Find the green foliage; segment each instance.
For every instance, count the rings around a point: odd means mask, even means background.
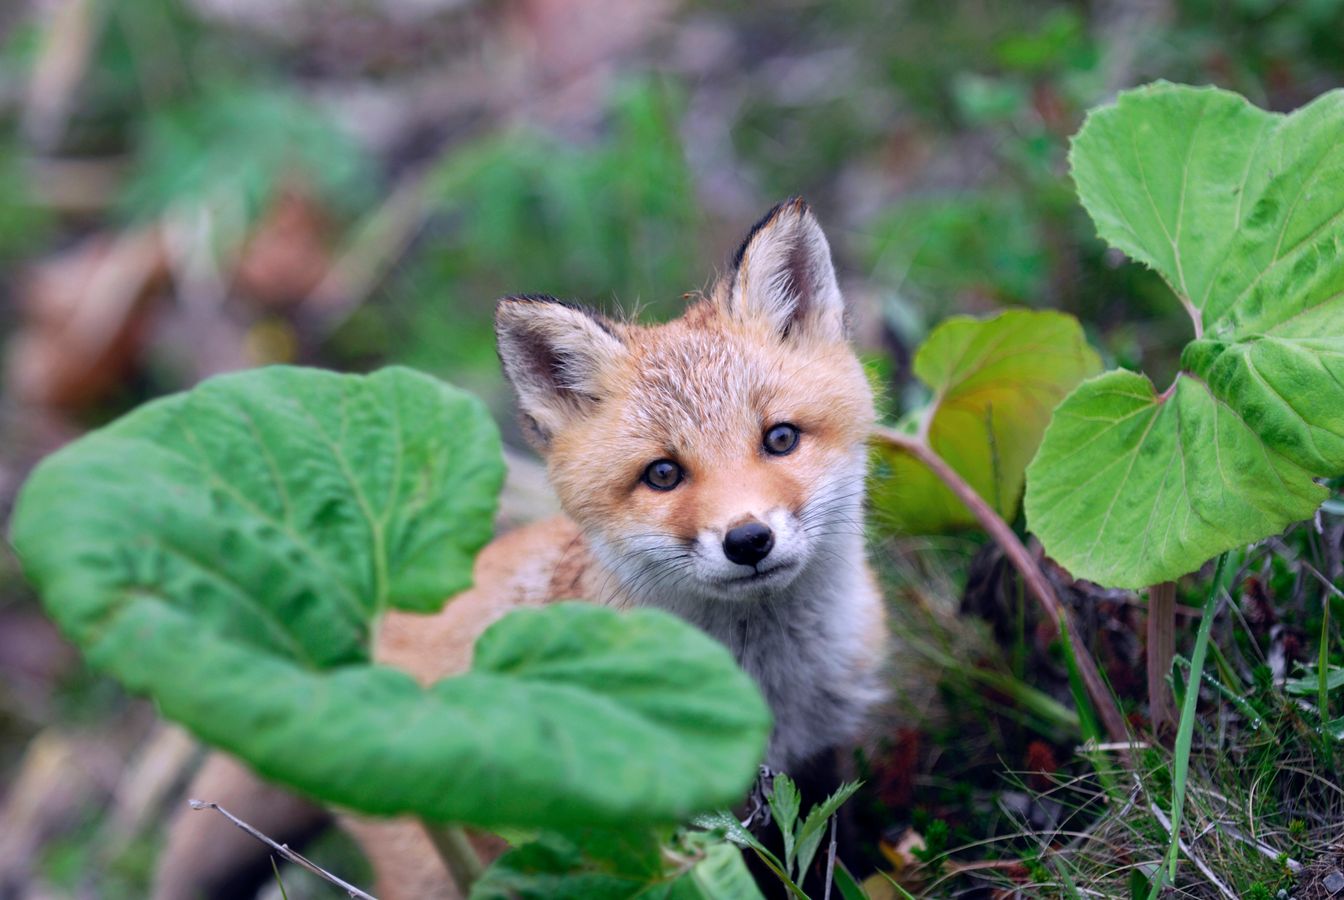
[[[827,799],[813,807],[802,822],[796,826],[795,838],[797,849],[796,870],[797,878],[801,881],[810,867],[827,829],[827,825],[840,808],[862,785],[858,782],[852,782],[843,785]]]
[[[782,836],[784,843],[786,869],[793,873],[796,854],[797,835],[795,828],[800,810],[801,795],[793,781],[785,773],[781,773],[774,778],[771,793],[768,800],[774,823]]]
[[[0,142],[0,264],[4,264],[36,248],[49,233],[51,226],[51,213],[33,202],[23,164],[17,149],[11,145]]]
[[[574,898],[615,899],[635,896],[646,884],[659,878],[662,872],[659,841],[653,832],[637,829],[614,831],[584,829],[565,834],[548,832],[500,857],[472,887],[471,900],[509,900],[513,898]]]
[[[695,824],[703,828],[722,833],[730,843],[752,850],[793,896],[806,900],[807,896],[800,886],[807,874],[827,832],[827,827],[840,808],[861,786],[860,782],[845,783],[824,801],[813,806],[804,818],[799,819],[801,797],[797,787],[785,773],[779,773],[774,776],[769,802],[775,827],[779,829],[785,841],[786,858],[782,861],[740,823],[732,813],[722,812],[698,818]]]
[[[485,384],[482,373],[496,371],[492,324],[493,304],[498,297],[524,288],[607,307],[615,299],[627,309],[637,306],[661,315],[680,310],[688,280],[704,269],[697,237],[701,221],[678,130],[680,95],[662,80],[635,80],[624,85],[611,99],[607,127],[590,141],[580,142],[536,129],[518,129],[484,138],[446,155],[431,176],[428,192],[443,227],[388,289],[392,356],[401,362]]]
[[[263,212],[280,188],[288,186],[314,192],[331,209],[350,213],[369,199],[373,181],[372,166],[357,143],[317,106],[297,94],[275,88],[213,83],[207,89],[151,115],[144,127],[136,170],[125,190],[123,205],[134,218],[151,218],[165,212],[207,208],[233,217],[241,228]]]
[[[470,673],[421,688],[406,673],[368,663],[370,633],[388,609],[429,612],[470,583],[473,554],[489,537],[502,468],[496,430],[478,401],[431,378],[398,368],[362,377],[274,367],[212,380],[190,392],[154,402],[46,459],[21,493],[12,529],[16,549],[52,615],[92,661],[206,740],[248,760],[263,774],[340,805],[373,813],[414,813],[430,819],[538,826],[676,821],[699,809],[734,801],[748,784],[770,727],[761,696],[723,647],[670,615],[566,604],[515,613],[480,637]]]
[[[1285,691],[1290,694],[1299,696],[1317,694],[1322,683],[1328,692],[1333,692],[1344,686],[1344,669],[1333,670],[1309,673],[1305,676],[1287,680],[1283,686]]]
[[[649,299],[680,289],[695,255],[693,190],[676,129],[678,100],[666,84],[636,81],[617,93],[612,102],[610,132],[594,146],[582,146],[542,132],[520,131],[497,136],[446,158],[434,176],[432,189],[437,205],[456,222],[456,234],[440,252],[466,252],[459,272],[468,277],[502,269],[513,282],[593,301],[615,292],[622,297]]]
[[[630,897],[645,900],[758,900],[761,896],[736,846],[721,841],[681,835],[675,863],[663,853],[656,833],[626,828],[619,832],[588,829],[562,834],[549,832],[501,856],[471,888],[470,900],[545,900],[569,898],[576,900],[625,900]]]
[[[1060,405],[1028,474],[1026,505],[1029,524],[1049,553],[1075,575],[1112,586],[1135,588],[1176,578],[1220,552],[1269,536],[1312,514],[1327,492],[1313,479],[1344,472],[1344,368],[1344,214],[1344,92],[1329,93],[1290,116],[1266,113],[1229,92],[1160,84],[1122,94],[1116,104],[1093,113],[1076,139],[1071,160],[1080,195],[1105,240],[1161,273],[1193,320],[1197,338],[1185,347],[1175,383],[1160,395],[1143,375],[1115,370],[1085,383]]]
[[[925,427],[929,445],[1008,522],[1015,518],[1026,466],[1035,452],[1055,404],[1082,380],[1099,369],[1100,362],[1075,319],[1062,313],[1015,310],[984,320],[956,316],[943,322],[919,349],[914,360],[914,373],[934,391],[929,405],[905,415],[896,428],[915,437]],[[925,534],[975,525],[975,517],[930,469],[905,450],[884,444],[877,450],[878,462],[870,488],[876,523],[895,532]]]
[[[927,197],[901,204],[875,222],[870,231],[872,238],[867,254],[874,264],[874,279],[899,290],[901,296],[912,302],[931,320],[948,310],[959,297],[1010,304],[1030,304],[1045,294],[1049,265],[1040,218],[1019,192],[985,189],[956,195]],[[1007,101],[990,96],[985,82],[974,82],[985,90],[976,90],[976,104],[988,106]]]

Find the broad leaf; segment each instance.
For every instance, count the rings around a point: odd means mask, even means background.
[[[1113,586],[1135,588],[1179,577],[1218,553],[1265,537],[1311,515],[1327,493],[1314,479],[1344,473],[1344,91],[1327,94],[1290,116],[1268,113],[1225,91],[1160,84],[1122,94],[1115,105],[1092,113],[1074,143],[1071,159],[1079,194],[1105,240],[1161,273],[1193,320],[1196,338],[1184,350],[1175,384],[1159,394],[1142,375],[1117,370],[1085,383],[1060,406],[1029,471],[1026,504],[1029,524],[1049,553],[1075,575]]]
[[[12,528],[16,548],[52,615],[95,664],[158,702],[162,712],[271,777],[338,804],[373,813],[412,812],[432,819],[523,825],[677,820],[694,810],[734,801],[750,782],[770,724],[763,700],[723,647],[669,616],[567,604],[508,616],[482,635],[471,673],[422,689],[406,673],[368,663],[369,634],[385,610],[431,611],[469,584],[474,552],[488,539],[502,470],[497,433],[479,401],[425,376],[394,368],[366,377],[277,368],[214,379],[191,392],[148,405],[44,460],[22,492]]]
[[[926,421],[929,445],[1008,522],[1016,516],[1026,466],[1035,453],[1052,410],[1080,381],[1101,369],[1075,318],[1057,312],[1012,310],[986,320],[954,316],[936,327],[914,358],[914,373],[934,391],[930,405],[905,417],[898,427],[914,436]],[[975,525],[974,516],[924,464],[900,449],[880,445],[871,491],[875,522],[893,531],[921,535]]]

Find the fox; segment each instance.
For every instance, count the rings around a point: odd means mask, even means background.
[[[623,321],[545,295],[517,295],[498,300],[495,316],[498,356],[515,395],[523,434],[543,460],[563,514],[506,533],[484,548],[475,563],[473,586],[431,616],[390,612],[377,633],[374,659],[402,668],[426,685],[469,669],[474,641],[489,625],[514,609],[578,597],[620,609],[652,607],[674,614],[723,644],[759,687],[774,716],[763,765],[771,771],[804,772],[860,739],[867,716],[884,694],[881,673],[887,642],[884,604],[866,557],[864,511],[869,434],[876,418],[872,388],[848,337],[846,309],[826,237],[808,204],[796,197],[774,207],[754,225],[711,290],[692,297],[681,317],[652,326]],[[348,817],[343,823],[364,848],[375,872],[374,894],[385,899],[457,896],[450,876],[418,822]],[[155,889],[158,900],[188,897],[187,875],[202,876],[207,822],[185,817],[172,831]],[[190,790],[228,806],[247,773],[230,760],[210,760]],[[503,847],[483,836],[476,846],[488,859]],[[255,793],[272,789],[254,782],[247,808],[264,810]]]

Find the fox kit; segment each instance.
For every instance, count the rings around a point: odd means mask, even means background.
[[[755,680],[772,707],[775,722],[765,761],[772,770],[794,771],[819,755],[853,740],[879,691],[877,672],[886,638],[882,603],[864,557],[862,524],[867,435],[875,417],[870,387],[846,337],[844,308],[825,237],[806,204],[796,199],[774,208],[753,228],[717,287],[668,324],[649,326],[618,322],[547,297],[523,296],[502,299],[495,313],[500,359],[516,392],[525,432],[543,458],[566,516],[533,524],[494,541],[477,560],[474,586],[432,617],[391,613],[380,628],[376,656],[427,683],[468,668],[473,642],[485,627],[511,609],[576,596],[619,607],[652,606],[673,612],[722,642]],[[348,822],[374,862],[382,898],[455,896],[429,841],[413,822]],[[230,805],[227,794],[198,784],[196,794]]]

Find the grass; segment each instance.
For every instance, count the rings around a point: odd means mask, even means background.
[[[988,624],[963,611],[959,584],[985,584],[983,559],[972,559],[973,547],[951,541],[882,545],[873,553],[895,599],[891,625],[904,646],[897,678],[910,678],[920,665],[925,671],[897,715],[900,728],[927,736],[920,754],[906,754],[915,790],[907,808],[886,806],[885,834],[909,826],[926,835],[934,821],[947,823],[949,841],[938,858],[897,873],[903,887],[917,897],[953,896],[986,884],[1019,891],[1021,896],[1110,897],[1325,897],[1321,878],[1343,865],[1344,809],[1344,744],[1330,731],[1331,707],[1341,689],[1338,605],[1332,615],[1324,601],[1335,601],[1334,586],[1306,571],[1316,565],[1334,571],[1316,530],[1305,526],[1260,547],[1232,555],[1223,571],[1187,578],[1181,603],[1205,605],[1197,633],[1178,637],[1190,659],[1178,655],[1172,678],[1181,715],[1175,747],[1145,744],[1128,769],[1115,753],[1089,747],[1030,712],[1032,697],[1050,696],[1070,710],[1080,708],[1069,691],[1067,654],[1054,672],[1028,621],[1014,621],[1017,596],[1008,584],[990,585],[1012,639],[988,634]],[[1030,741],[1051,746],[1060,762],[1055,766],[1025,765],[1018,749]],[[1141,688],[1120,699],[1135,715],[1144,712]],[[1275,617],[1265,621],[1256,610],[1268,596]],[[1077,725],[1091,733],[1085,705]]]

